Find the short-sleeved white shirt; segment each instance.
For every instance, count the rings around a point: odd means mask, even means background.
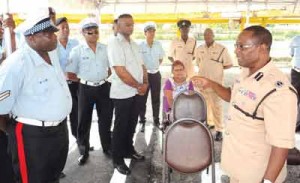
[[[143,62],[139,47],[133,40],[127,41],[123,35],[119,34],[110,40],[108,44],[108,56],[110,64],[112,68],[111,85],[110,98],[117,99],[122,99],[129,98],[134,96],[138,93],[136,88],[134,88],[124,83],[118,76],[115,72],[113,68],[115,66],[124,66],[126,69],[132,76],[136,81],[142,84],[143,82]]]
[[[78,78],[88,81],[95,82],[100,82],[98,81],[104,80],[108,77],[108,73],[109,65],[106,46],[100,43],[97,43],[96,53],[94,53],[92,49],[88,46],[86,42],[85,42],[81,44],[72,49],[71,53],[70,54],[69,61],[66,68],[66,72],[70,72],[76,74]]]
[[[21,117],[45,121],[54,121],[63,120],[70,113],[72,104],[71,96],[69,90],[59,63],[58,55],[56,50],[48,53],[51,60],[51,65],[45,62],[40,55],[25,43],[23,47],[19,49],[7,58],[0,67],[0,94],[8,94],[0,99],[0,114],[10,114]]]
[[[163,59],[163,58],[165,54],[163,49],[161,43],[157,41],[154,41],[151,47],[148,45],[147,41],[144,41],[140,43],[141,55],[142,53],[144,63],[146,68],[149,72],[153,71],[157,71],[159,69],[160,61],[158,60]]]

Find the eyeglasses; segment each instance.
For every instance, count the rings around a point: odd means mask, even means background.
[[[238,43],[234,44],[235,49],[245,50],[252,47],[258,45],[256,44],[241,44]]]
[[[86,32],[87,35],[95,35],[93,34],[97,35],[100,33],[97,31],[93,31],[95,32]]]

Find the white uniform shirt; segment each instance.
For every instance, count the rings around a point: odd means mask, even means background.
[[[44,61],[40,55],[26,44],[21,48],[20,48],[6,59],[0,67],[0,93],[4,93],[9,94],[4,97],[0,98],[0,115],[11,114],[16,116],[44,121],[55,121],[62,120],[70,113],[72,104],[71,96],[69,90],[59,63],[58,56],[56,50],[49,53],[52,65],[50,65]]]
[[[295,68],[300,69],[300,36],[295,36],[292,40],[290,44],[290,55],[294,58],[292,59],[293,67],[297,67]]]
[[[131,39],[129,43],[120,33],[116,37],[109,41],[108,48],[108,54],[110,65],[112,68],[111,84],[112,82],[110,93],[110,98],[118,99],[122,99],[129,98],[134,96],[138,93],[136,88],[131,87],[123,82],[114,71],[113,66],[124,66],[126,69],[133,77],[136,81],[142,84],[143,82],[143,67],[142,69],[143,61],[140,52],[139,46]]]
[[[97,43],[96,53],[94,53],[92,49],[88,46],[86,42],[85,42],[72,49],[71,53],[70,54],[69,61],[66,68],[66,72],[69,72],[77,74],[77,77],[84,80],[92,82],[100,82],[101,80],[105,80],[108,76],[109,63],[108,60],[106,46],[100,43]]]
[[[66,45],[66,49],[58,40],[57,50],[59,55],[59,60],[61,67],[63,71],[64,72],[65,72],[67,63],[68,61],[71,50],[79,44],[79,42],[75,39],[68,39],[68,41]]]
[[[165,54],[163,49],[161,43],[157,41],[154,41],[151,47],[148,45],[147,41],[143,41],[142,43],[141,41],[140,47],[143,58],[144,63],[148,73],[154,73],[158,72],[160,63],[160,61],[158,60],[163,59],[163,58]]]

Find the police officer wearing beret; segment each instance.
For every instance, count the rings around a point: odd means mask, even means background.
[[[59,30],[57,33],[58,40],[57,51],[59,55],[59,61],[62,69],[65,74],[66,71],[66,67],[71,50],[79,44],[79,42],[75,39],[73,39],[69,38],[70,31],[68,21],[66,17],[61,17],[56,20],[56,25]],[[67,82],[71,93],[72,99],[72,110],[69,116],[70,120],[71,132],[74,137],[77,138],[78,115],[78,82],[77,80],[73,81],[71,79],[67,79]]]
[[[286,162],[288,150],[295,146],[295,129],[297,113],[297,95],[295,90],[291,85],[286,75],[279,70],[271,60],[270,52],[272,41],[272,35],[268,30],[260,26],[250,26],[242,31],[239,35],[235,45],[235,51],[239,64],[243,69],[241,74],[235,81],[232,89],[224,87],[220,84],[211,80],[197,77],[195,84],[205,88],[210,87],[225,101],[230,102],[224,134],[221,159],[221,167],[230,177],[230,183],[252,183],[256,182],[273,183],[282,183],[285,179],[287,173]]]
[[[82,20],[81,25],[82,34],[85,40],[85,42],[72,49],[66,70],[70,79],[79,81],[78,106],[78,121],[77,142],[80,154],[78,161],[78,165],[84,165],[89,157],[90,143],[89,143],[91,123],[92,121],[92,116],[94,105],[96,105],[96,107],[98,118],[99,132],[102,148],[105,154],[110,156],[111,152],[110,148],[111,144],[111,131],[110,131],[112,120],[111,121],[112,109],[112,102],[109,97],[110,85],[106,80],[110,73],[109,64],[106,46],[98,42],[99,36],[99,29],[96,20],[91,18]]]
[[[181,20],[177,22],[177,23],[180,33],[180,38],[177,38],[172,41],[169,50],[168,55],[168,59],[172,62],[175,60],[180,60],[184,65],[186,69],[188,78],[190,78],[195,74],[194,71],[194,67],[192,62],[194,58],[194,53],[196,46],[196,41],[195,39],[188,36],[190,30],[191,22],[188,20]]]
[[[66,117],[70,112],[72,103],[70,93],[58,60],[57,53],[55,49],[57,45],[57,36],[53,33],[59,30],[51,23],[48,11],[43,14],[33,15],[20,25],[19,29],[25,37],[26,43],[4,61],[0,69],[0,122],[2,125],[2,129],[8,133],[9,149],[12,159],[16,181],[26,183],[57,182],[66,162],[68,151],[68,132],[66,122]]]

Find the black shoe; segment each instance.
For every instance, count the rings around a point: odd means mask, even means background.
[[[119,173],[126,175],[128,175],[132,172],[130,170],[125,163],[120,163],[122,164],[114,164],[114,168],[116,168],[117,169]]]
[[[106,156],[111,157],[112,157],[112,151],[109,149],[105,150],[103,150],[103,152]]]
[[[145,160],[145,156],[135,151],[135,152],[130,155],[125,157],[125,158],[129,158],[137,161],[141,161]]]
[[[222,141],[223,138],[222,133],[222,132],[217,131],[215,137],[215,141]]]
[[[59,178],[61,179],[67,176],[66,175],[64,172],[63,172],[61,172]]]
[[[154,121],[154,126],[158,128],[160,127],[160,122],[158,121]]]
[[[90,154],[83,154],[85,155],[81,155],[78,159],[78,165],[82,166],[83,165],[85,164],[88,159],[89,155]]]
[[[92,147],[89,147],[89,151],[94,151],[94,146],[90,146]]]
[[[145,129],[145,123],[141,123],[140,132],[144,133]]]

